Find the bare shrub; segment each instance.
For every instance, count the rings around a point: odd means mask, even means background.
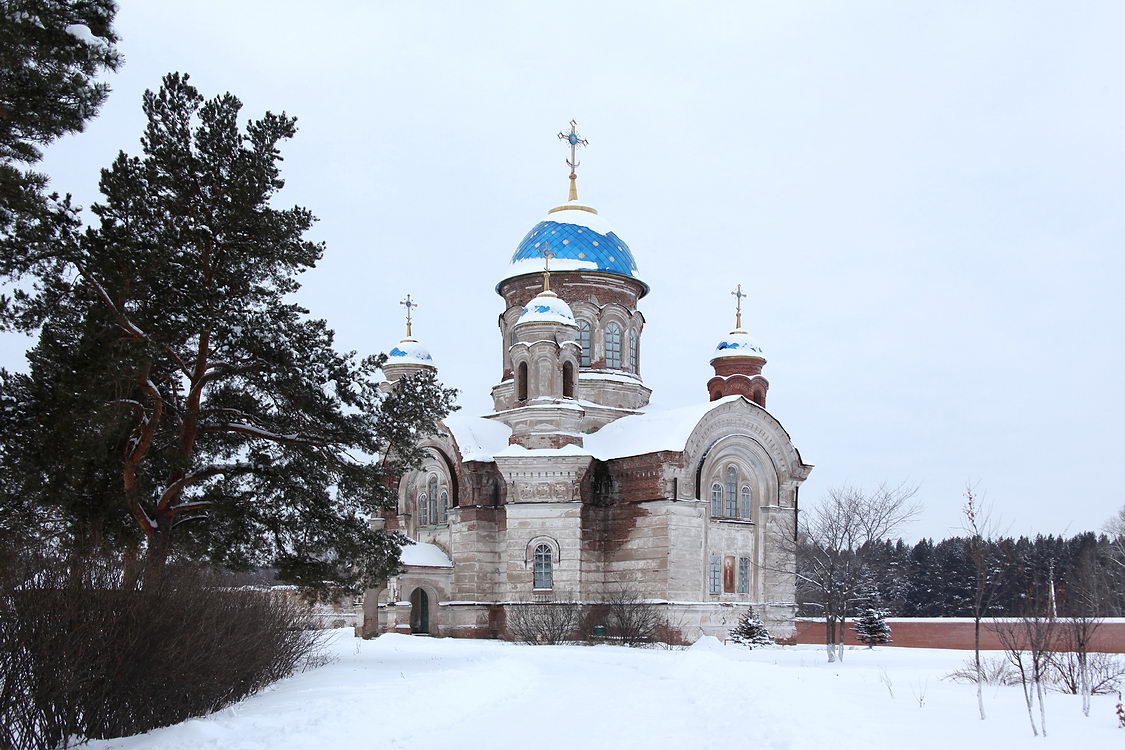
[[[978,674],[982,685],[994,685],[1013,686],[1021,684],[1020,678],[1013,667],[1005,657],[981,657],[979,661],[979,673],[976,656],[968,660],[962,667],[946,675],[945,678],[959,683],[972,684],[978,682]]]
[[[1089,695],[1106,694],[1114,694],[1118,692],[1122,679],[1125,675],[1125,661],[1113,654],[1098,652],[1081,653],[1073,651],[1064,651],[1053,654],[1048,678],[1051,688],[1057,691],[1077,695],[1083,693],[1084,680]],[[1083,677],[1083,660],[1086,673]]]
[[[26,552],[11,555],[0,574],[0,736],[20,748],[55,748],[81,738],[109,738],[135,734],[219,710],[314,662],[323,643],[324,633],[305,629],[305,609],[299,604],[261,591],[235,590],[214,586],[210,575],[190,565],[169,565],[156,583],[141,589],[123,588],[120,562],[106,555],[61,556]]]
[[[603,613],[606,638],[633,647],[653,645],[658,640],[657,636],[667,624],[659,605],[643,597],[634,589],[625,584],[612,590],[603,597],[600,607]]]
[[[579,639],[579,627],[583,617],[583,605],[563,593],[559,592],[549,598],[541,601],[510,604],[507,608],[507,629],[516,642],[532,645],[553,645],[573,642]]]

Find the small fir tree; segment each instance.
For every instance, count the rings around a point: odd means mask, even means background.
[[[885,621],[886,613],[883,609],[867,608],[853,628],[859,640],[865,643],[871,648],[877,644],[884,644],[892,642],[890,626]]]
[[[752,610],[748,610],[743,616],[736,627],[730,631],[730,639],[736,643],[752,648],[772,645],[773,641],[766,627]]]

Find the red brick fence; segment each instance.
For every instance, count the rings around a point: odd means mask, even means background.
[[[925,648],[971,649],[974,645],[974,624],[972,618],[888,618],[887,622],[891,628],[893,641],[890,646]],[[1125,653],[1125,618],[1107,618],[1097,627],[1090,650],[1120,653]],[[825,624],[823,620],[808,618],[798,618],[795,642],[803,644],[825,644]],[[994,630],[992,620],[986,620],[982,622],[981,649],[998,650],[1003,648]],[[853,624],[849,619],[847,623],[847,645],[863,645],[851,629]],[[1065,622],[1058,622],[1055,626],[1061,636],[1065,632]]]

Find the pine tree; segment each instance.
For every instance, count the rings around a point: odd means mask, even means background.
[[[872,648],[877,644],[891,643],[891,630],[885,619],[886,614],[884,610],[873,608],[867,608],[855,624],[853,630],[857,635],[858,640],[867,644]]]
[[[25,314],[44,323],[26,375],[5,374],[1,389],[13,409],[1,418],[0,467],[10,478],[0,502],[43,524],[47,518],[76,542],[95,538],[144,552],[154,571],[174,552],[234,568],[273,565],[285,580],[323,591],[331,584],[357,588],[384,577],[397,566],[400,536],[370,529],[367,520],[398,501],[393,478],[422,459],[417,444],[452,407],[453,393],[425,374],[402,379],[390,394],[378,389],[380,358],[335,352],[331,330],[286,298],[298,289],[296,274],[314,266],[324,248],[303,238],[315,218],[304,208],[275,209],[275,195],[281,188],[279,144],[295,134],[294,119],[269,113],[239,129],[240,102],[228,93],[206,102],[185,75],[173,74],[143,100],[148,121],[139,158],[121,154],[101,178],[103,201],[92,209],[100,223],[72,242],[37,247],[38,294],[24,305]]]
[[[93,117],[108,94],[108,85],[94,80],[98,74],[118,68],[121,59],[114,46],[117,38],[111,26],[117,9],[113,0],[0,0],[0,274],[18,270],[19,244],[30,238],[49,236],[68,225],[71,212],[66,201],[43,195],[47,178],[29,169],[42,158],[42,148],[62,135],[81,131],[86,121]]]
[[[767,629],[754,612],[748,609],[746,613],[741,617],[737,626],[730,631],[730,639],[734,642],[744,645],[751,649],[766,646],[773,645],[773,641]]]

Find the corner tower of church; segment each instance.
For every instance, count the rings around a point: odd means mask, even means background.
[[[747,296],[740,285],[731,294],[736,297],[736,320],[735,329],[725,336],[717,345],[710,363],[714,369],[714,376],[706,383],[711,402],[734,394],[744,396],[760,406],[765,407],[769,383],[761,373],[766,361],[763,350],[742,327],[742,300]]]

